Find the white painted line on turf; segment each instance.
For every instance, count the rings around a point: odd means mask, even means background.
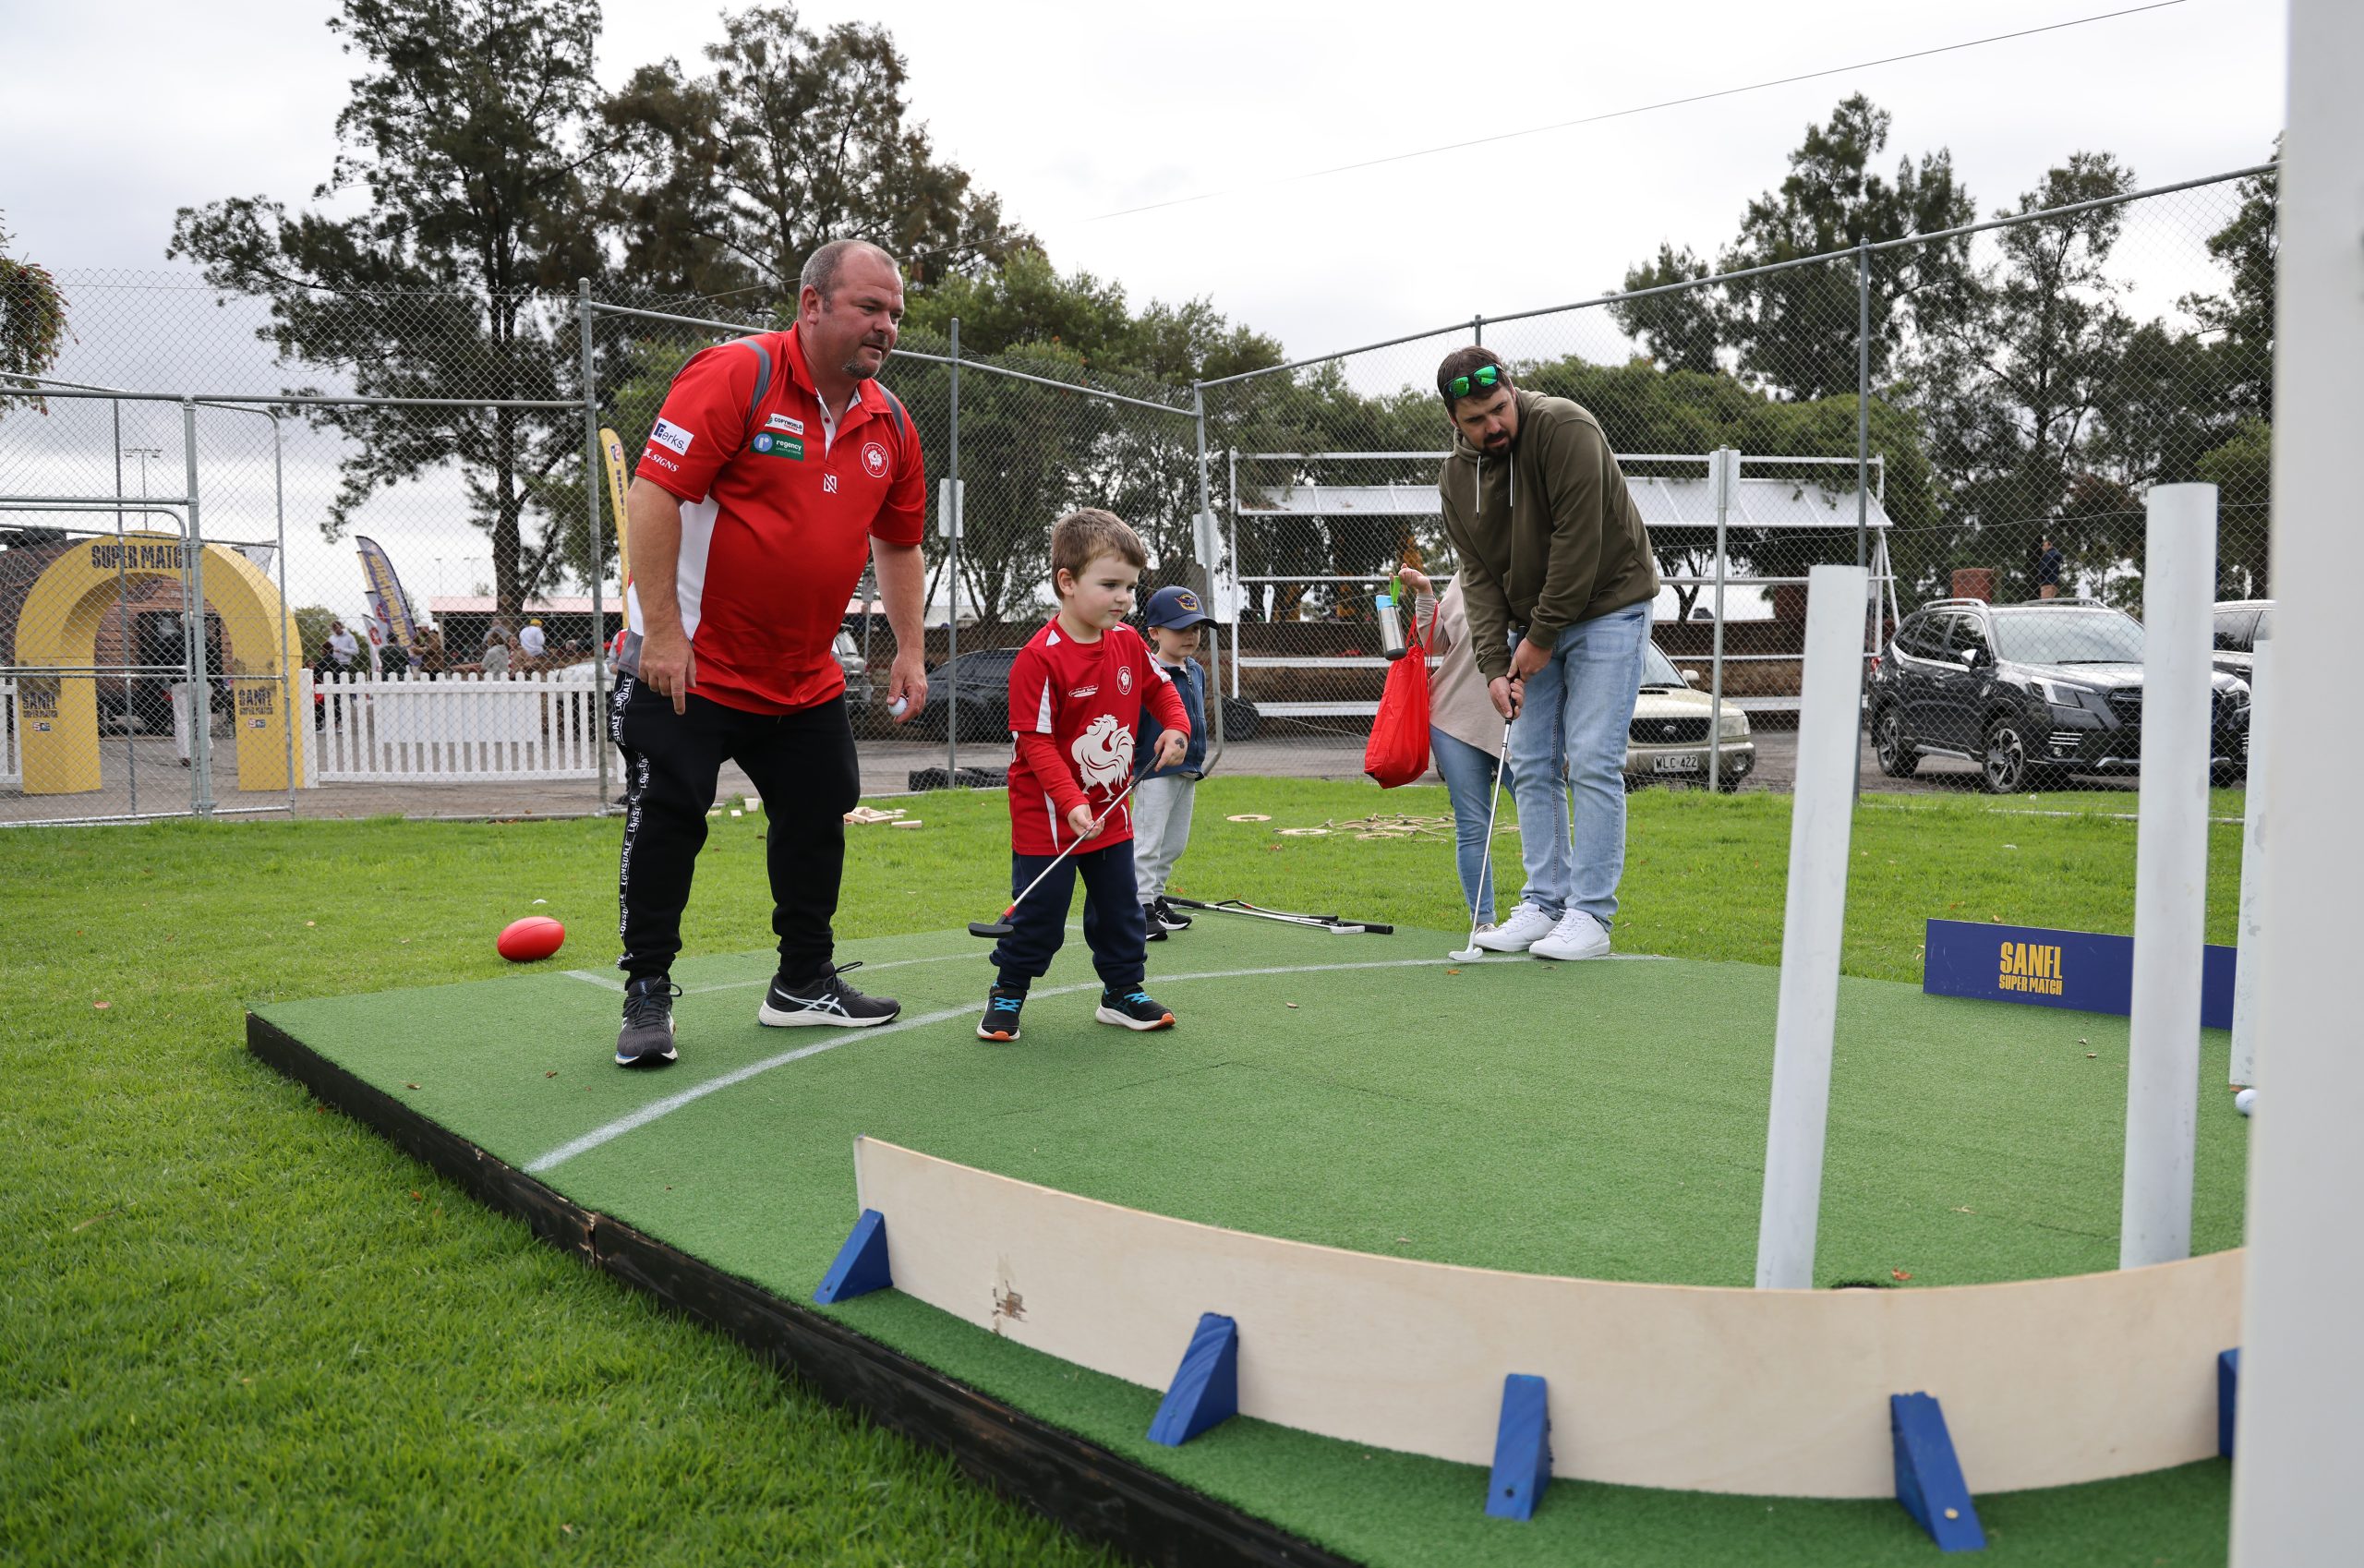
[[[529,1174],[539,1175],[711,1095],[778,1067],[850,1043],[983,1013],[984,1002],[976,1002],[863,1030],[845,1030],[820,1043],[763,1059],[653,1103],[555,1148],[528,1163],[524,1168]],[[1155,977],[1159,987],[1199,981],[1415,967],[1463,967],[1525,960],[1514,955],[1493,959],[1464,961],[1448,959],[1415,959],[1331,964],[1265,967]],[[1098,980],[1033,992],[1035,997],[1064,995],[1100,988]]]
[[[576,970],[562,971],[564,977],[584,982],[602,988],[620,993],[625,990],[624,983],[594,972]]]

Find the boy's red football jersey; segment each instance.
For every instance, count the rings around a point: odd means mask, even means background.
[[[1091,643],[1077,642],[1054,619],[1019,652],[1010,669],[1009,709],[1015,745],[1008,787],[1014,849],[1019,854],[1052,855],[1069,848],[1077,838],[1066,814],[1077,803],[1088,804],[1096,817],[1132,782],[1136,724],[1145,703],[1167,728],[1188,729],[1187,713],[1142,636],[1121,622]],[[1034,736],[1046,737],[1063,776],[1047,789],[1023,754]],[[1129,802],[1109,815],[1091,849],[1130,840]]]

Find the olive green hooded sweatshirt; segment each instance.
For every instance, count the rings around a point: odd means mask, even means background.
[[[1589,412],[1568,399],[1515,390],[1519,432],[1508,457],[1486,457],[1456,429],[1439,483],[1447,534],[1460,561],[1471,644],[1480,672],[1490,681],[1510,672],[1510,631],[1516,626],[1540,646],[1552,647],[1563,628],[1656,597],[1661,585],[1645,525],[1598,423]]]

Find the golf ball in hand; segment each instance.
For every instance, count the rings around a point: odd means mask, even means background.
[[[909,703],[907,698],[899,696],[889,704],[888,710],[892,718],[899,719],[909,711]]]
[[[2256,1090],[2252,1088],[2244,1088],[2237,1092],[2234,1099],[2234,1104],[2237,1112],[2246,1118],[2252,1114],[2256,1099]]]

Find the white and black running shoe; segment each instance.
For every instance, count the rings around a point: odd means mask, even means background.
[[[666,976],[636,978],[627,983],[621,1025],[614,1058],[619,1066],[629,1067],[658,1067],[677,1060],[671,1000],[682,993]]]
[[[898,1016],[901,1007],[896,999],[868,996],[844,983],[841,976],[862,965],[858,962],[826,969],[819,978],[795,988],[776,976],[759,1010],[759,1022],[771,1027],[826,1026],[862,1028],[886,1023]]]
[[[1188,929],[1192,923],[1190,917],[1176,910],[1165,897],[1161,895],[1149,906],[1152,916],[1152,929],[1162,928],[1165,932],[1176,932]]]
[[[1145,940],[1151,942],[1168,940],[1167,929],[1161,922],[1156,905],[1152,903],[1141,905],[1145,933]]]

